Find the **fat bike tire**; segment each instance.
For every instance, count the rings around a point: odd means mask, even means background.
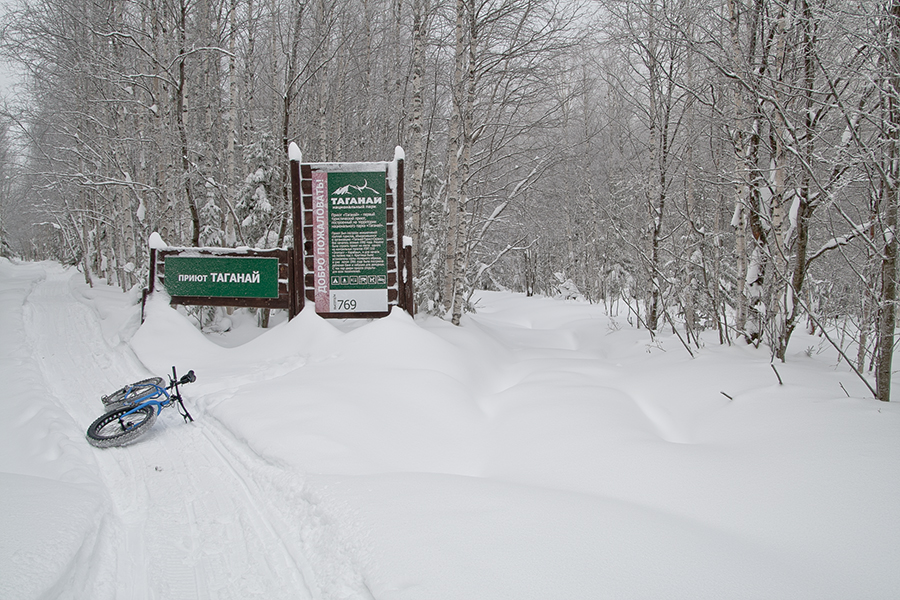
[[[87,430],[86,436],[89,443],[95,447],[102,448],[117,446],[122,446],[131,442],[148,431],[157,418],[157,409],[151,405],[139,409],[125,417],[124,423],[119,419],[131,409],[127,406],[114,409],[101,416],[92,423]]]
[[[107,409],[109,410],[123,406],[127,403],[126,396],[130,399],[140,398],[150,393],[155,392],[157,387],[164,387],[163,379],[159,377],[152,377],[129,384],[110,394],[100,398]]]

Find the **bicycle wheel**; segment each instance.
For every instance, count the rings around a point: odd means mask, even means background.
[[[114,409],[101,416],[90,425],[87,431],[87,439],[91,445],[100,448],[125,445],[146,432],[150,428],[157,418],[157,412],[155,407],[151,405],[142,407],[130,414],[121,421],[120,417],[131,410],[127,407]]]
[[[137,399],[155,392],[157,387],[164,387],[163,379],[159,377],[151,377],[128,385],[106,396],[101,397],[102,402],[109,409],[116,407],[126,401],[126,397],[130,399]]]

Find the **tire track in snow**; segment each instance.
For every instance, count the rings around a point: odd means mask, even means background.
[[[206,427],[202,432],[240,485],[256,510],[256,518],[265,517],[260,519],[261,525],[267,529],[280,543],[286,556],[290,557],[296,570],[302,573],[305,581],[316,581],[312,570],[296,543],[293,539],[284,535],[290,528],[276,516],[271,509],[264,508],[263,504],[253,499],[265,497],[265,494],[253,480],[251,475],[252,469],[248,468],[250,457],[245,453],[237,452],[233,445],[228,443],[229,439],[221,426]],[[307,585],[307,593],[316,600],[320,600],[320,595],[314,587],[311,591]],[[260,473],[258,467],[255,472]]]
[[[98,471],[107,488],[112,508],[108,526],[103,528],[98,553],[115,562],[97,569],[95,588],[115,582],[115,597],[141,600],[152,598],[204,599],[309,598],[302,571],[268,519],[269,514],[203,431],[205,423],[183,424],[176,411],[164,411],[151,431],[129,447],[93,451]],[[97,315],[73,297],[68,284],[73,272],[60,270],[36,285],[26,302],[26,323],[35,356],[54,400],[84,428],[103,411],[99,396],[131,381],[150,375],[124,343],[113,348],[103,337]],[[87,445],[82,432],[71,432],[72,441]]]
[[[109,346],[97,327],[89,326],[98,320],[90,309],[73,298],[68,284],[73,273],[47,265],[45,278],[36,284],[27,298],[23,311],[29,341],[51,398],[61,409],[67,411],[80,428],[70,433],[71,442],[88,447],[83,431],[91,421],[102,413],[101,394],[121,385],[121,380],[132,380],[144,376],[136,359]],[[97,574],[98,580],[115,580],[116,598],[146,599],[146,569],[138,569],[135,565],[143,563],[146,554],[143,543],[143,524],[146,518],[145,499],[140,497],[141,490],[134,485],[134,466],[129,455],[114,458],[93,452],[98,478],[105,484],[114,513],[98,543],[98,552],[115,557],[116,565],[104,564]]]
[[[332,514],[323,504],[316,491],[308,486],[304,478],[269,463],[237,442],[225,427],[211,417],[207,417],[208,426],[202,431],[245,487],[249,498],[280,498],[280,502],[271,504],[257,503],[257,510],[266,516],[265,523],[281,541],[286,552],[292,556],[296,566],[303,574],[310,594],[314,600],[346,599],[363,600],[375,600],[359,565],[356,549]]]
[[[121,381],[144,377],[146,372],[131,352],[111,347],[102,335],[96,315],[72,296],[69,287],[69,279],[73,276],[71,271],[48,271],[46,279],[37,283],[28,297],[24,309],[26,327],[34,353],[48,387],[58,403],[78,421],[89,420],[84,427],[97,416],[102,406],[98,400],[101,395],[121,386]]]

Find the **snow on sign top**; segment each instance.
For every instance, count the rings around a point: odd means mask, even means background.
[[[401,146],[395,146],[392,160],[351,162],[304,162],[298,170],[295,162],[301,158],[299,148],[292,143],[288,149],[291,162],[293,222],[297,251],[305,254],[294,266],[294,279],[302,289],[295,296],[299,311],[307,300],[314,300],[318,315],[345,318],[348,314],[365,318],[387,315],[394,304],[414,315],[411,287],[405,262],[411,250],[411,245],[403,245],[398,237],[403,231],[403,210],[403,184],[401,179],[405,154]]]
[[[291,142],[289,146],[288,151],[289,160],[295,162],[302,162],[302,153],[299,147],[295,142]]]
[[[389,161],[367,161],[365,162],[328,162],[310,163],[313,170],[331,173],[384,172],[388,170]]]
[[[151,249],[162,249],[167,247],[167,244],[164,242],[159,233],[154,231],[149,237],[148,244]]]

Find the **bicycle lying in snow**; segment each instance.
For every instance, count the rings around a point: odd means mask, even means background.
[[[173,366],[169,384],[165,386],[162,378],[154,377],[135,382],[101,398],[107,412],[92,423],[87,430],[87,439],[90,444],[100,448],[125,445],[149,430],[162,410],[175,404],[179,407],[179,412],[186,422],[193,419],[185,407],[178,386],[196,381],[194,370],[190,371],[179,379]]]

